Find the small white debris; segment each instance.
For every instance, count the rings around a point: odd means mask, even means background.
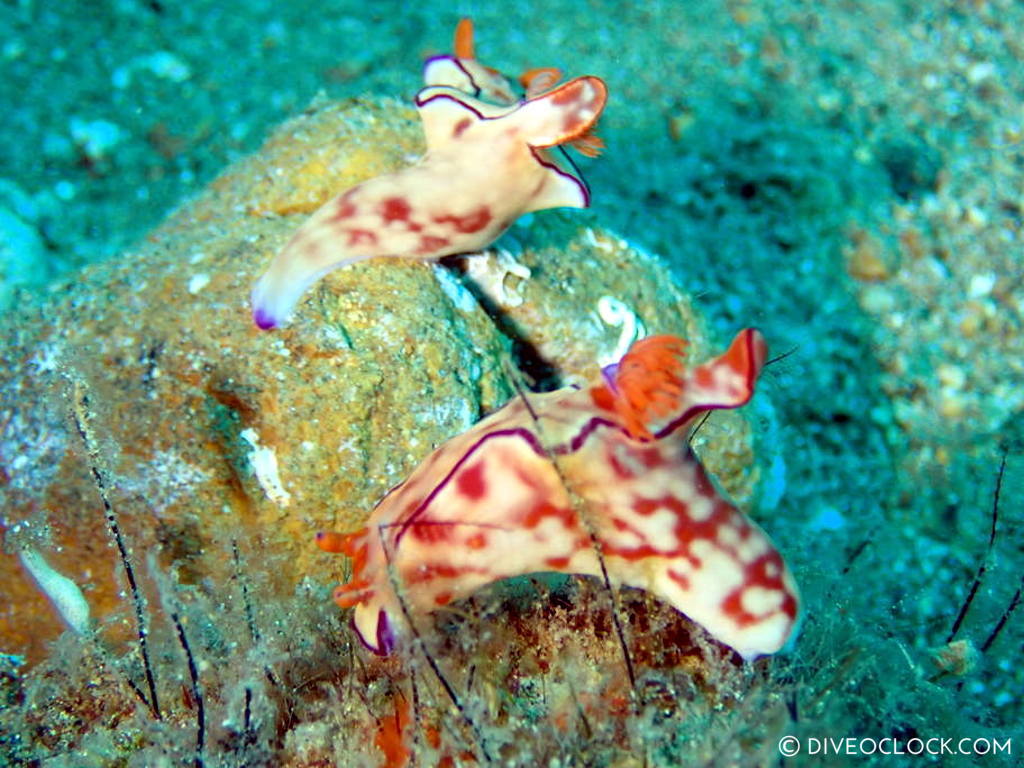
[[[76,186],[70,181],[65,179],[57,182],[54,186],[54,193],[58,199],[64,202],[67,202],[74,198],[76,193]]]
[[[526,282],[532,275],[531,270],[526,266],[517,262],[512,254],[504,248],[469,256],[465,261],[467,274],[485,295],[502,308],[513,308],[523,305],[524,297],[515,290],[505,286],[510,276]]]
[[[108,156],[111,150],[124,139],[125,133],[118,125],[106,120],[86,120],[76,117],[71,117],[69,128],[72,140],[86,158],[96,160]]]
[[[997,74],[997,70],[995,66],[992,62],[984,61],[972,63],[967,69],[966,76],[970,84],[976,85],[986,80],[994,78]]]
[[[258,434],[251,427],[240,432],[240,437],[252,447],[249,460],[257,480],[267,497],[272,501],[280,506],[285,507],[289,505],[291,498],[291,494],[284,489],[279,476],[278,463],[273,448],[261,446]]]
[[[963,390],[967,382],[967,377],[962,368],[948,363],[942,363],[937,366],[936,371],[937,376],[942,387],[951,390]]]
[[[32,365],[36,374],[52,373],[57,370],[61,355],[61,351],[54,345],[50,344],[40,346],[33,357],[30,361],[30,365]]]
[[[19,551],[19,557],[23,565],[32,576],[39,587],[51,601],[68,627],[78,634],[85,634],[89,629],[89,606],[77,584],[53,569],[39,552],[30,547]]]
[[[847,520],[837,508],[829,506],[824,506],[811,521],[809,525],[810,530],[817,531],[827,531],[829,532],[842,530],[847,524]]]
[[[139,66],[147,69],[159,78],[178,83],[183,82],[192,76],[191,70],[187,63],[173,53],[166,51],[158,51],[137,59]]]
[[[971,279],[968,290],[968,294],[971,299],[979,299],[988,296],[996,285],[997,279],[993,273],[975,274]]]
[[[116,89],[124,89],[130,85],[135,72],[146,71],[159,78],[176,83],[181,83],[191,78],[192,74],[190,67],[184,60],[169,51],[157,51],[150,54],[142,55],[134,58],[126,64],[117,68],[112,74],[112,83]]]
[[[614,244],[607,239],[599,239],[592,228],[588,227],[584,230],[583,240],[594,248],[606,252],[611,252],[615,248]],[[626,247],[625,243],[621,241],[621,247]]]
[[[128,87],[131,81],[131,69],[126,66],[122,66],[115,69],[111,78],[112,85],[117,89],[122,90]]]
[[[432,265],[434,274],[443,291],[460,312],[471,313],[478,307],[475,297],[465,287],[447,268],[437,264]]]
[[[242,121],[234,121],[229,130],[229,134],[232,140],[239,143],[243,141],[251,129],[249,124]]]
[[[210,281],[209,275],[204,273],[199,273],[194,275],[189,279],[188,286],[188,290],[190,294],[195,295],[205,287]]]
[[[602,296],[597,303],[597,315],[604,324],[622,328],[618,341],[615,348],[610,355],[600,355],[598,361],[600,366],[604,367],[618,363],[635,341],[647,335],[645,327],[633,310],[620,300],[609,296]]]
[[[21,40],[14,39],[5,43],[0,51],[0,56],[6,61],[12,61],[21,58],[27,50],[26,44]]]

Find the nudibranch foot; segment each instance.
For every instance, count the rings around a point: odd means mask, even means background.
[[[690,369],[682,361],[685,343],[675,336],[654,336],[635,343],[619,365],[586,389],[569,388],[515,400],[441,447],[377,505],[366,527],[353,534],[322,537],[321,547],[353,556],[352,576],[335,597],[341,606],[354,605],[353,623],[364,644],[376,653],[387,653],[411,633],[408,621],[467,596],[489,583],[514,576],[546,571],[609,577],[614,584],[641,588],[661,598],[747,659],[779,651],[795,631],[799,602],[797,588],[780,554],[760,528],[720,495],[690,447],[689,435],[701,416],[712,409],[740,407],[749,400],[768,352],[761,334],[751,328],[740,332],[724,355]]]

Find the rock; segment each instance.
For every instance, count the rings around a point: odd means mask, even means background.
[[[28,547],[42,553],[53,570],[80,585],[96,622],[113,636],[133,636],[124,573],[95,480],[105,481],[112,514],[144,593],[154,595],[153,564],[173,569],[179,582],[214,593],[255,565],[269,574],[270,596],[290,594],[305,575],[327,585],[336,562],[312,546],[317,529],[356,529],[386,490],[403,479],[427,453],[512,397],[514,363],[524,364],[533,379],[570,380],[595,372],[597,359],[615,349],[621,330],[600,320],[597,301],[610,296],[635,312],[649,331],[676,333],[689,337],[698,360],[710,353],[699,320],[662,265],[589,222],[585,213],[538,215],[502,240],[500,248],[463,275],[454,267],[380,259],[334,272],[309,291],[288,328],[271,332],[257,331],[249,318],[248,293],[254,280],[308,211],[343,188],[412,161],[424,150],[415,111],[392,100],[319,103],[275,132],[259,153],[226,170],[199,198],[183,206],[134,250],[85,270],[9,321],[0,377],[0,474],[6,553],[0,559],[0,577],[8,609],[0,619],[1,647],[38,661],[60,629],[58,617],[22,569],[15,553]],[[738,497],[746,497],[755,474],[744,417],[728,414],[728,428],[706,430],[708,465]]]

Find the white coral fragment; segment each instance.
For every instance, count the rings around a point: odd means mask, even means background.
[[[254,429],[248,428],[240,433],[240,437],[252,447],[249,460],[257,480],[268,499],[282,507],[287,507],[291,499],[290,493],[284,489],[280,479],[277,459],[273,449],[265,446],[261,446],[258,434]]]
[[[77,117],[71,117],[69,124],[69,130],[73,142],[88,159],[97,160],[109,156],[111,152],[127,135],[121,127],[109,121],[100,119],[88,120]]]
[[[593,229],[589,227],[584,230],[584,240],[595,249],[608,253],[613,252],[616,247],[616,243],[604,234],[599,238]],[[619,247],[625,245],[624,241],[619,241]]]
[[[467,274],[480,289],[486,295],[499,306],[503,308],[514,308],[523,304],[524,298],[519,292],[507,285],[510,276],[523,281],[529,280],[532,274],[530,268],[516,261],[514,257],[509,251],[502,249],[495,249],[465,259]]]
[[[210,281],[210,276],[205,273],[196,273],[190,277],[188,284],[188,292],[193,295],[195,295],[201,291]]]
[[[434,274],[442,289],[458,310],[464,313],[472,313],[478,305],[474,297],[448,269],[438,264],[432,265]]]
[[[620,335],[615,348],[611,353],[599,356],[598,361],[599,365],[603,367],[617,363],[635,341],[647,335],[644,324],[630,307],[620,300],[610,296],[602,296],[597,302],[597,314],[601,322],[612,327],[621,327]]]

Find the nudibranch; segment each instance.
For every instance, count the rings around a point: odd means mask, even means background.
[[[796,585],[780,554],[762,530],[720,495],[690,446],[691,431],[704,412],[746,404],[767,353],[761,333],[748,328],[738,334],[724,355],[689,370],[683,363],[684,341],[670,335],[638,340],[618,364],[606,368],[601,380],[584,389],[570,388],[516,399],[466,432],[442,445],[377,505],[364,529],[349,534],[319,533],[316,541],[322,549],[352,557],[352,578],[335,591],[335,601],[343,608],[354,607],[353,623],[364,644],[375,653],[387,654],[410,635],[409,621],[470,594],[488,583],[518,575],[548,571],[599,576],[602,557],[612,584],[642,588],[663,599],[747,659],[778,651],[795,631],[799,600]]]
[[[362,260],[384,256],[434,261],[448,255],[477,251],[489,245],[520,216],[528,212],[557,207],[588,207],[589,190],[576,171],[563,169],[548,153],[548,148],[574,142],[584,153],[593,154],[601,147],[592,131],[605,105],[608,91],[600,77],[584,76],[512,104],[492,104],[468,93],[466,83],[430,85],[417,93],[416,104],[424,129],[428,151],[416,165],[357,184],[322,206],[293,235],[252,289],[253,320],[258,327],[269,330],[285,321],[306,289],[328,272]],[[428,80],[447,82],[439,69],[428,62]]]

